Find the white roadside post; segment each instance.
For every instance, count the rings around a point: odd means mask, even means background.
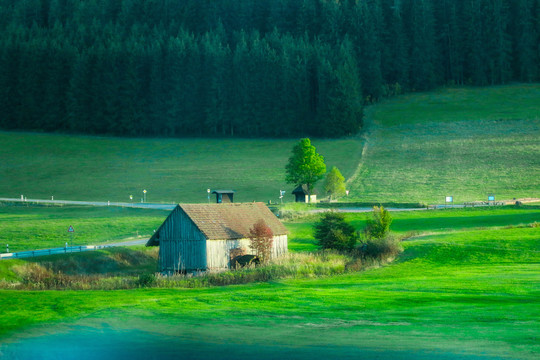
[[[207,191],[207,195],[208,203],[210,203],[210,195],[211,189],[208,188]]]
[[[72,225],[70,225],[68,229],[68,233],[70,234],[71,246],[71,252],[73,252],[73,241],[74,229]]]

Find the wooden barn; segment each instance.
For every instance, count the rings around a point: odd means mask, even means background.
[[[279,257],[287,252],[287,230],[276,216],[269,210],[265,204],[260,203],[200,204],[180,204],[171,213],[164,222],[149,240],[145,246],[159,246],[159,268],[162,273],[202,271],[206,270],[217,271],[230,268],[235,256],[253,253],[249,246],[249,232],[255,223],[262,219],[270,228],[274,236],[271,254],[272,258]]]

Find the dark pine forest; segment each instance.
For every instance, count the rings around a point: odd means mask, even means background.
[[[531,82],[540,80],[540,0],[83,0],[0,0],[0,129],[134,136],[240,136],[244,137],[341,136],[357,133],[362,125],[362,109],[364,105],[399,93],[428,90],[441,85],[492,85],[514,81]]]

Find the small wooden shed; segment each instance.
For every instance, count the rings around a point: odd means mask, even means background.
[[[211,194],[216,194],[216,203],[234,203],[233,198],[235,191],[233,190],[215,190],[211,192],[213,193]]]
[[[171,213],[160,227],[149,240],[145,246],[159,246],[159,270],[164,273],[201,271],[208,270],[217,271],[231,268],[231,260],[239,254],[248,254],[253,253],[250,248],[249,232],[255,223],[262,219],[270,228],[274,236],[271,254],[271,258],[279,257],[287,252],[287,230],[277,217],[271,212],[265,204],[257,203],[219,204],[179,204]]]
[[[295,202],[314,203],[318,202],[317,201],[317,194],[315,190],[312,191],[311,195],[308,195],[308,190],[307,185],[300,185],[292,191],[292,193],[295,197]]]

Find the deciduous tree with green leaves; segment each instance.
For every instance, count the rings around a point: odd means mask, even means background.
[[[389,229],[392,222],[392,219],[389,212],[382,206],[379,207],[375,206],[372,213],[372,219],[367,219],[366,223],[366,227],[364,231],[367,239],[381,239],[385,237],[389,233]]]
[[[345,179],[338,168],[334,166],[326,176],[324,187],[327,194],[329,195],[330,199],[332,199],[332,196],[336,196],[336,197],[345,195],[346,191],[345,186]]]
[[[286,167],[286,179],[287,183],[297,185],[295,186],[306,185],[308,190],[308,195],[310,195],[316,182],[320,180],[326,172],[326,167],[323,156],[317,153],[309,138],[305,138],[300,140],[298,144],[294,146],[292,154]]]

